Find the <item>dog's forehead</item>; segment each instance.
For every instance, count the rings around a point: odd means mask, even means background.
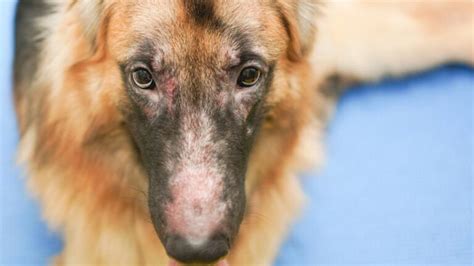
[[[178,57],[188,55],[200,55],[196,58],[211,58],[219,60],[231,58],[243,47],[258,52],[261,56],[273,61],[283,49],[282,38],[282,27],[278,27],[279,21],[278,15],[272,8],[270,4],[263,1],[229,0],[148,0],[127,2],[118,8],[119,12],[115,17],[118,23],[112,23],[112,27],[115,27],[115,35],[122,39],[113,43],[124,44],[126,48],[118,49],[124,51],[119,56],[125,57],[130,56],[143,46],[144,41],[150,43],[167,57]],[[178,62],[186,58],[175,58]]]

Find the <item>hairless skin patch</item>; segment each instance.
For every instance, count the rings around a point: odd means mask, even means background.
[[[265,113],[265,98],[271,83],[274,62],[268,60],[264,49],[253,43],[245,33],[229,28],[220,33],[210,30],[204,30],[198,25],[199,34],[205,34],[207,42],[202,42],[193,35],[179,35],[187,45],[175,45],[167,42],[166,29],[159,30],[164,36],[151,36],[143,40],[143,44],[133,48],[136,53],[131,53],[120,62],[123,77],[131,100],[124,111],[128,127],[139,151],[149,178],[149,207],[155,229],[169,256],[183,262],[212,262],[227,254],[237,234],[246,209],[245,176],[250,149]],[[130,76],[137,67],[146,69],[153,77],[154,87],[145,90],[133,83]],[[258,79],[250,86],[243,86],[239,81],[245,68],[253,68],[259,71]],[[206,56],[199,56],[206,50]],[[201,9],[191,9],[192,13]]]
[[[170,72],[166,72],[161,74],[162,75],[158,80],[157,85],[159,88],[163,93],[167,99],[167,104],[169,113],[172,113],[176,95],[177,86],[178,86],[177,82],[176,77],[169,73]]]
[[[216,129],[210,121],[206,114],[203,113],[195,115],[188,115],[182,122],[181,133],[183,137],[181,146],[182,150],[181,154],[176,163],[168,162],[169,166],[173,165],[173,173],[176,173],[170,179],[170,183],[171,201],[166,205],[165,210],[166,216],[169,222],[169,230],[185,237],[191,245],[198,246],[207,240],[216,230],[224,219],[229,203],[225,202],[222,194],[224,187],[224,169],[219,169],[219,164],[216,157],[217,151],[225,144],[215,143],[212,138],[213,133]]]

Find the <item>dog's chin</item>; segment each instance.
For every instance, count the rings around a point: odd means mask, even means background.
[[[214,263],[204,263],[206,264],[198,263],[185,263],[187,264],[181,263],[171,258],[170,259],[167,266],[176,266],[193,265],[206,265],[223,266],[229,266],[229,264],[226,258],[221,259],[217,261]]]

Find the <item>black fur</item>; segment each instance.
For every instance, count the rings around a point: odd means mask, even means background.
[[[174,57],[169,57],[164,59],[159,71],[154,71],[148,62],[155,62],[160,55],[150,55],[160,50],[149,40],[144,40],[137,53],[125,62],[120,63],[123,80],[130,99],[129,104],[124,110],[129,130],[138,148],[149,177],[149,206],[153,222],[164,245],[169,237],[178,237],[167,234],[167,223],[163,207],[172,200],[169,189],[169,180],[174,174],[162,163],[180,158],[184,149],[181,145],[183,138],[181,127],[183,119],[188,115],[203,113],[210,119],[215,128],[211,137],[214,143],[225,142],[224,148],[216,151],[211,155],[217,157],[219,170],[225,173],[222,200],[232,202],[232,209],[227,211],[225,231],[216,234],[224,234],[230,244],[237,233],[244,214],[246,205],[245,188],[245,177],[249,155],[254,139],[258,132],[265,114],[265,98],[271,85],[275,63],[266,61],[263,57],[252,52],[252,43],[243,32],[235,29],[231,32],[227,31],[227,35],[239,44],[237,53],[240,58],[240,64],[232,68],[228,74],[231,79],[219,79],[222,70],[211,68],[213,57],[196,60],[187,60],[185,65],[170,61]],[[151,102],[147,96],[150,91],[143,91],[134,87],[130,77],[135,64],[146,64],[155,78],[156,86],[153,93],[160,95],[158,102]],[[267,70],[262,76],[261,82],[253,88],[238,88],[235,79],[243,65],[249,62],[257,62]],[[169,74],[174,77],[185,76],[184,80],[177,80],[176,94],[172,103],[164,93],[159,81],[160,77]],[[223,107],[218,98],[221,93],[234,94],[239,90],[246,90],[249,94],[245,103],[229,101]],[[236,112],[244,104],[250,111],[246,117],[239,116]],[[150,107],[153,116],[149,117]],[[186,73],[186,75],[176,75],[179,73]],[[144,114],[146,108],[149,114]],[[204,77],[201,73],[208,73]]]
[[[187,13],[190,18],[195,24],[208,27],[212,29],[216,29],[223,28],[224,24],[222,20],[215,15],[214,6],[214,2],[211,0],[183,0],[184,7]]]
[[[45,0],[20,0],[17,6],[15,21],[16,25],[15,32],[15,51],[14,74],[15,83],[29,83],[37,71],[38,65],[38,58],[41,48],[41,36],[47,36],[45,29],[38,26],[38,19],[52,13],[52,9],[50,5],[47,4]],[[18,89],[26,87],[24,86],[15,86]]]

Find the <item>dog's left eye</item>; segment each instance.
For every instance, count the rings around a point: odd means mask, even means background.
[[[153,78],[150,72],[144,68],[140,68],[132,72],[132,78],[135,85],[142,89],[150,89],[152,86],[154,82]]]
[[[253,86],[257,83],[259,79],[261,74],[260,70],[254,67],[245,67],[241,72],[238,78],[237,82],[239,86],[244,87],[249,87]]]

